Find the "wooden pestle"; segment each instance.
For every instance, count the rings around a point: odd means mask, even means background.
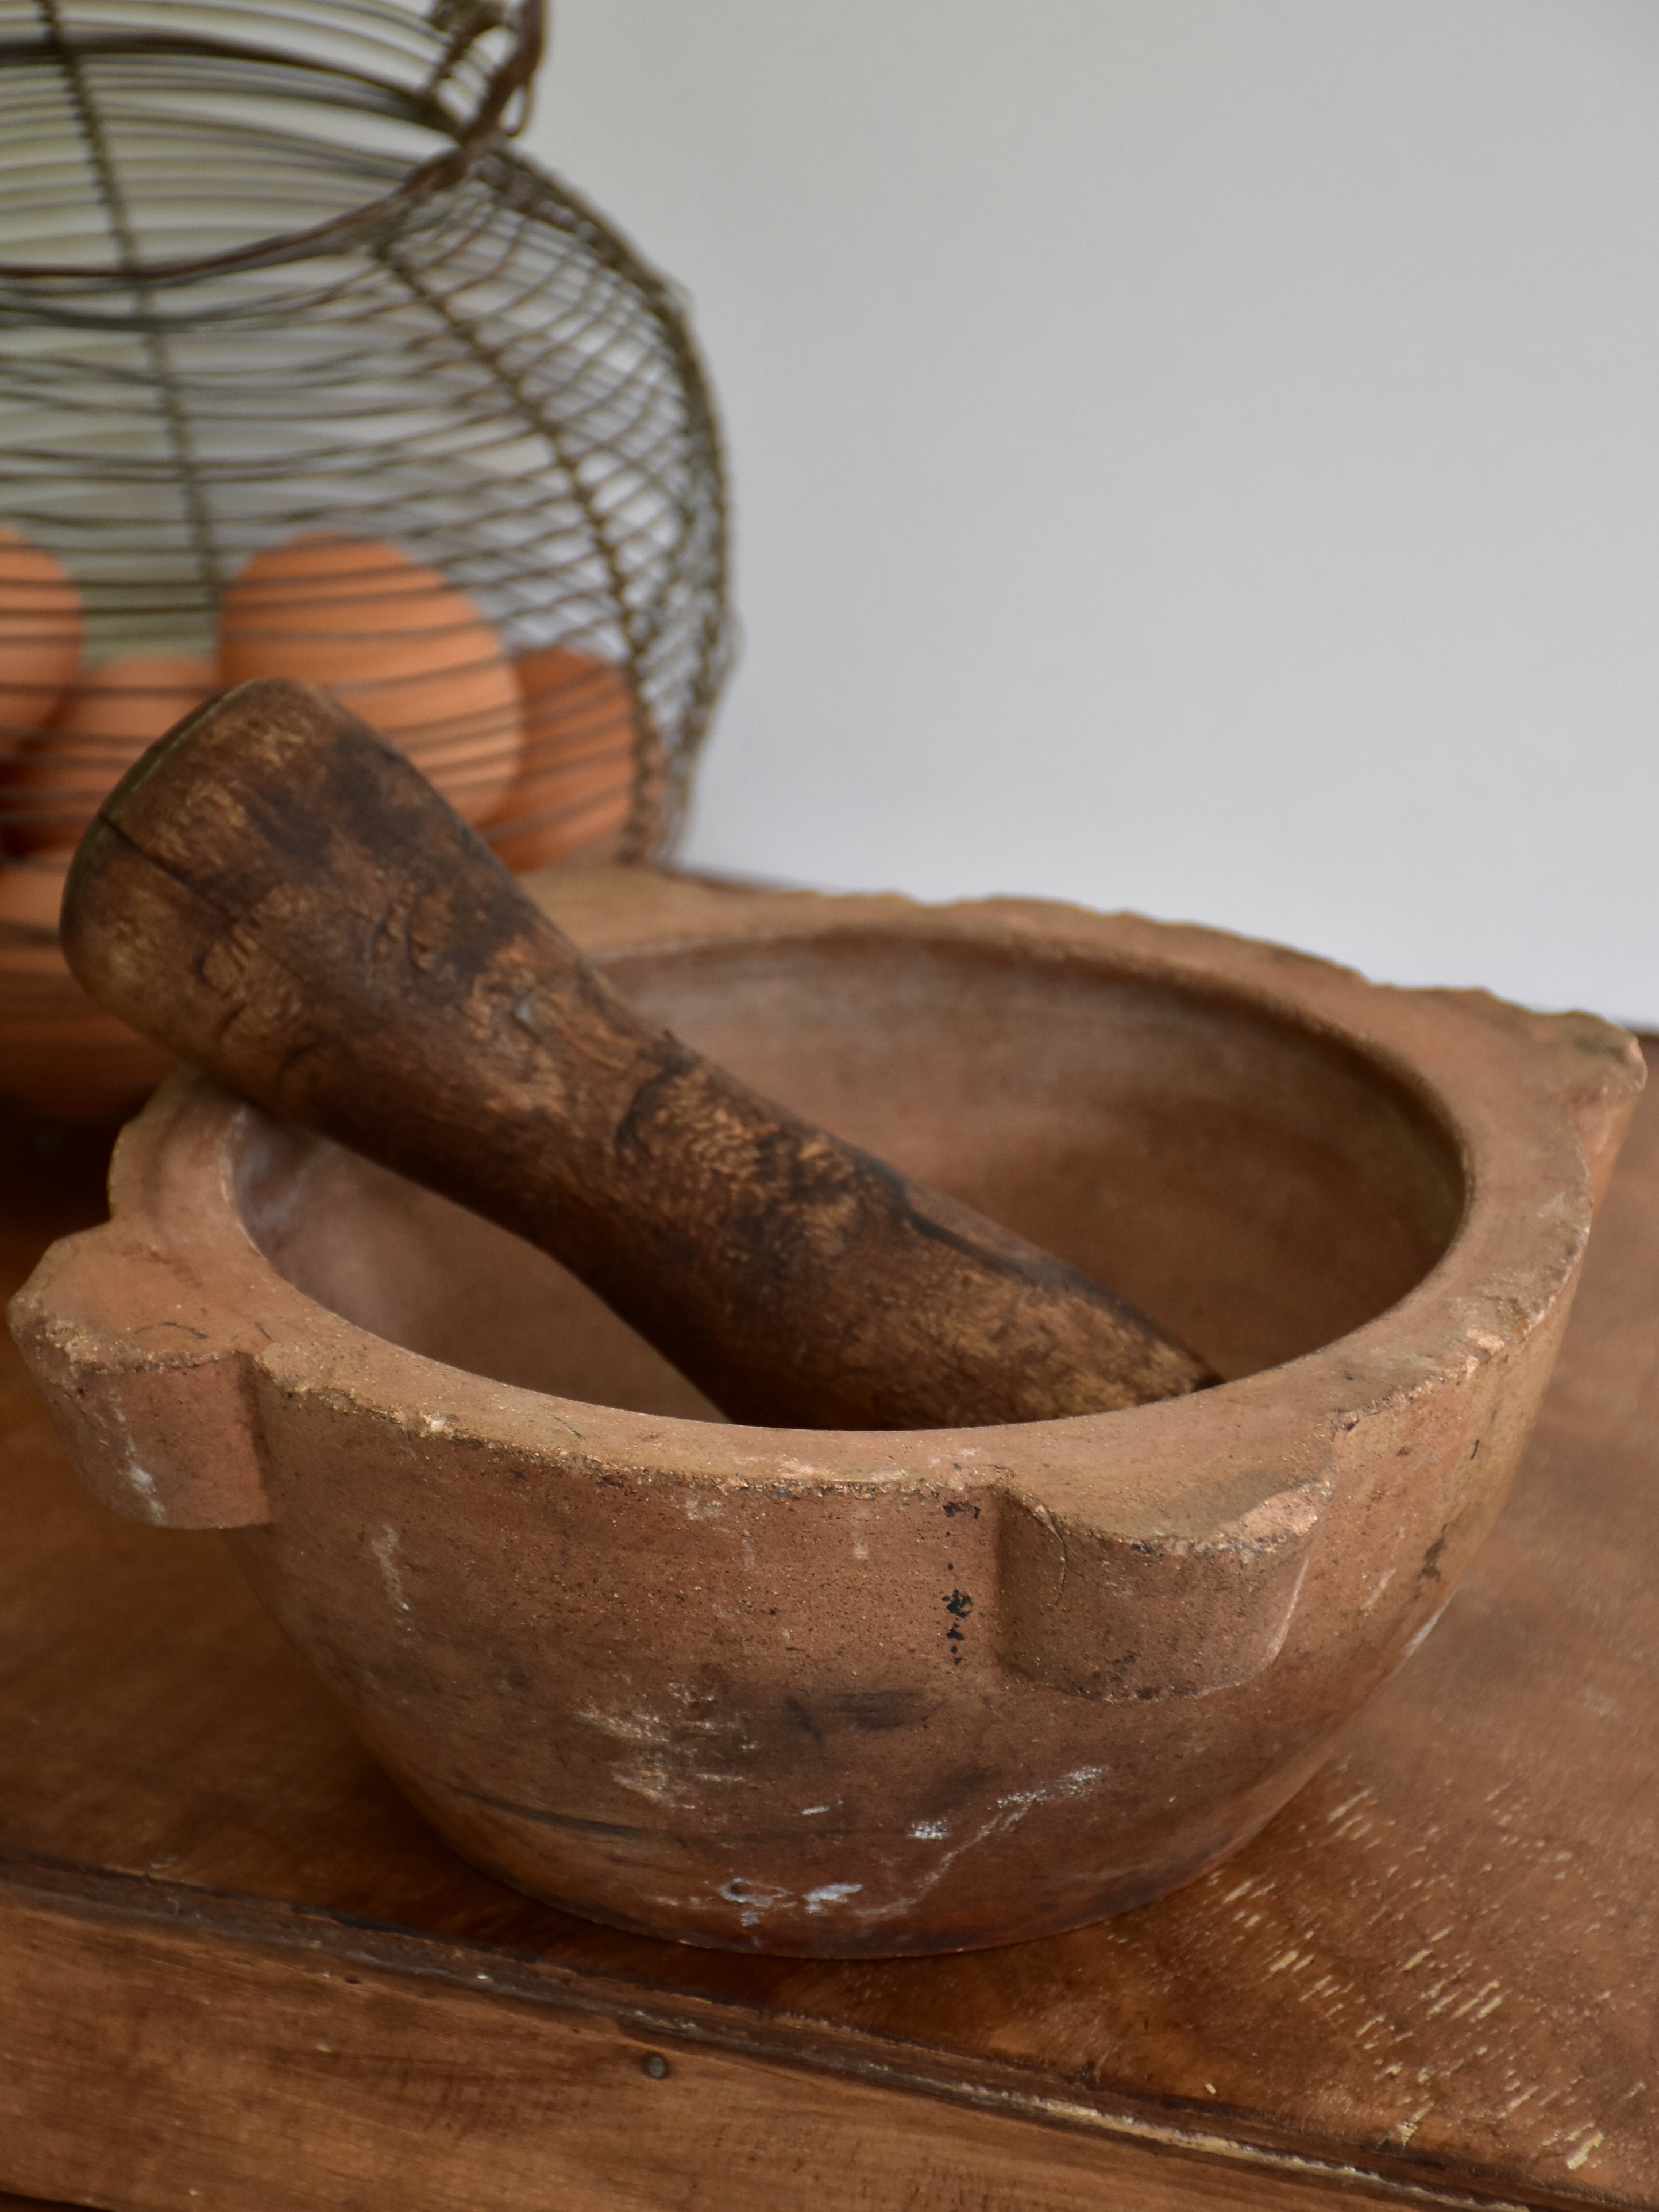
[[[61,934],[72,971],[100,1005],[279,1117],[313,1127],[519,1233],[561,1260],[735,1419],[794,1426],[905,1428],[1022,1421],[1120,1407],[1194,1390],[1217,1379],[1200,1360],[1134,1310],[1037,1248],[773,1104],[629,1009],[403,755],[319,690],[269,678],[222,694],[158,741],[112,793],[81,843],[68,879]]]

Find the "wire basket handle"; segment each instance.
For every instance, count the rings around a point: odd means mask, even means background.
[[[136,8],[133,21],[83,28],[70,24],[67,0],[33,0],[37,27],[27,35],[0,35],[0,88],[10,70],[48,68],[61,76],[88,137],[102,137],[92,78],[95,65],[118,61],[222,63],[246,71],[281,72],[286,81],[344,83],[384,110],[449,139],[445,149],[412,166],[390,191],[315,224],[254,238],[215,253],[150,260],[125,253],[111,264],[0,260],[0,283],[24,287],[172,284],[249,266],[276,264],[334,250],[394,228],[419,201],[459,181],[492,146],[521,131],[528,113],[528,92],[545,47],[546,0],[434,0],[423,22],[410,19],[434,47],[429,68],[413,83],[347,58],[184,27],[176,16],[165,27],[149,27]],[[465,58],[492,32],[506,33],[506,43],[464,113],[447,96]],[[337,4],[334,16],[386,16],[386,9]]]

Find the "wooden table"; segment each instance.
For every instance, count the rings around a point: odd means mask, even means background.
[[[251,1598],[216,1536],[151,1531],[106,1516],[76,1486],[9,1346],[0,1395],[0,2189],[135,2211],[198,2205],[206,2212],[1079,2212],[1086,2206],[1182,2212],[1402,2202],[1659,2208],[1659,1095],[1643,1109],[1593,1249],[1563,1364],[1510,1507],[1434,1635],[1352,1729],[1343,1753],[1243,1854],[1191,1888],[1110,1923],[1040,1944],[952,1959],[847,1966],[739,1959],[618,1935],[532,1904],[455,1859],[381,1778]],[[51,1235],[98,1216],[99,1146],[14,1127],[0,1150],[0,1272],[9,1290]]]

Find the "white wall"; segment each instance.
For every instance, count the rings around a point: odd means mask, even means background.
[[[706,760],[689,857],[705,865],[835,886],[896,885],[932,897],[1010,889],[1206,921],[1327,951],[1390,980],[1466,982],[1659,1023],[1659,9],[1651,0],[562,0],[529,149],[586,191],[689,290],[729,431],[745,651]]]

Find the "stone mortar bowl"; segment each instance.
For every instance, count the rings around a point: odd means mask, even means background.
[[[891,1955],[1009,1942],[1091,1922],[1194,1877],[1248,1839],[1326,1757],[1346,1720],[1425,1634],[1501,1503],[1557,1351],[1592,1213],[1642,1076],[1632,1040],[1588,1016],[1537,1017],[1480,994],[1383,990],[1320,961],[1200,930],[1012,901],[929,910],[896,900],[737,893],[635,877],[554,885],[542,895],[632,1000],[767,1092],[1023,1231],[1161,1316],[1230,1378],[1201,1395],[1098,1417],[951,1431],[838,1432],[733,1427],[553,1262],[495,1227],[191,1076],[173,1077],[120,1140],[109,1225],[56,1245],[15,1302],[13,1323],[88,1484],[118,1512],[173,1527],[220,1527],[261,1599],[334,1690],[364,1743],[461,1853],[524,1890],[590,1917],[694,1942],[790,1954]]]

